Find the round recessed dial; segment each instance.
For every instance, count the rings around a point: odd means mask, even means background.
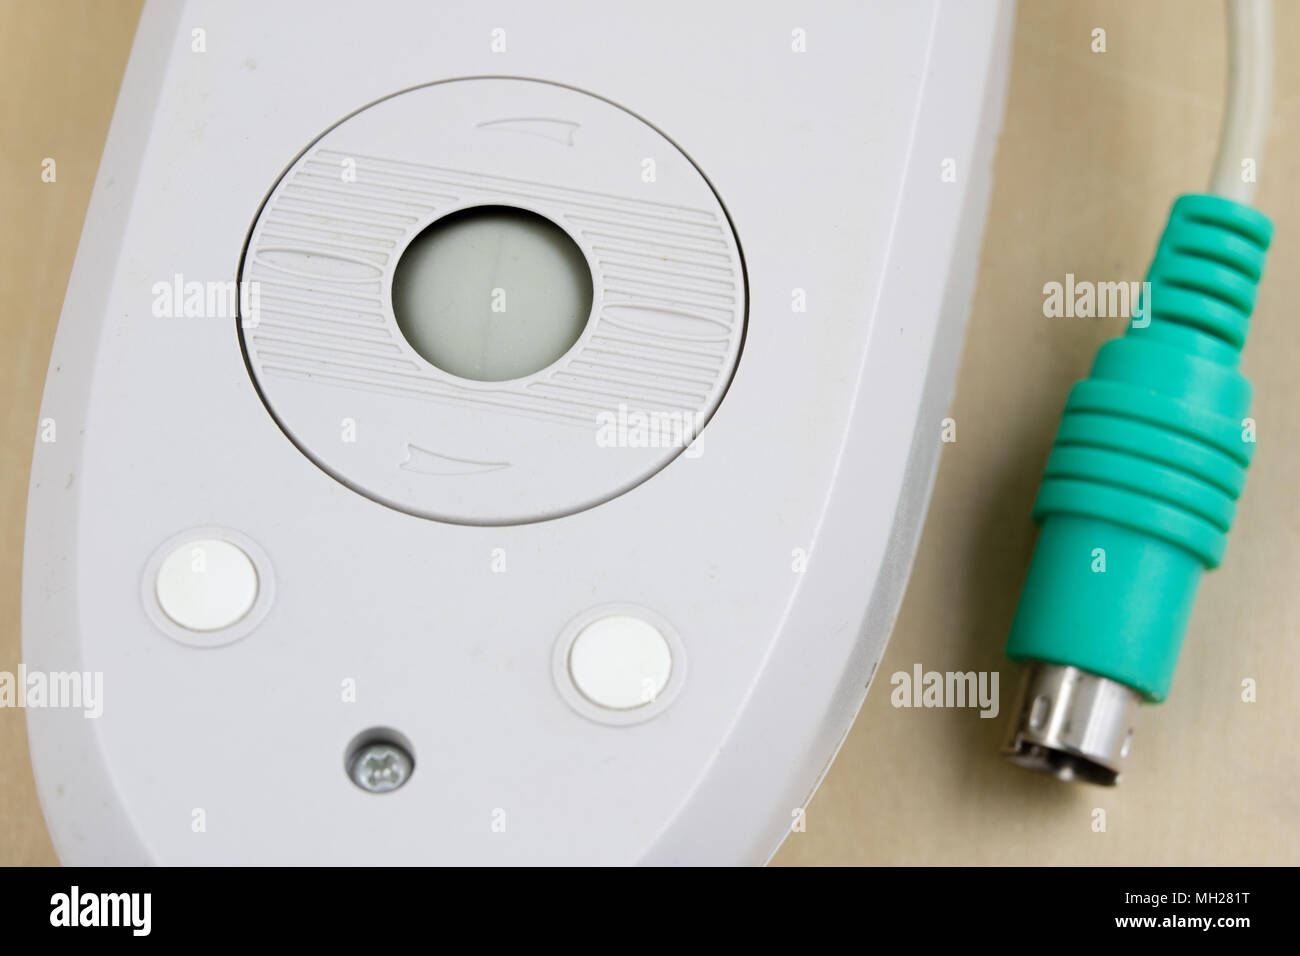
[[[261,397],[282,428],[304,453],[354,491],[414,515],[467,524],[521,524],[581,511],[633,488],[679,456],[716,409],[733,375],[746,323],[745,281],[739,248],[720,200],[686,155],[650,124],[599,97],[541,81],[485,78],[440,82],[395,95],[348,117],[309,146],[277,184],[258,217],[242,265],[241,339]],[[473,219],[484,208],[532,222],[531,232],[509,234]]]

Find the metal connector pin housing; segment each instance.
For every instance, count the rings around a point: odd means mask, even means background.
[[[1059,779],[1111,786],[1118,784],[1125,760],[1129,753],[1141,696],[1128,686],[1074,667],[1031,661],[1026,663],[1002,753],[1019,766],[1052,774]]]

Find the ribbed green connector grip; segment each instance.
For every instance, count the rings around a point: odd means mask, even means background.
[[[1126,333],[1100,348],[1089,376],[1072,389],[1032,514],[1042,527],[1006,649],[1010,658],[1071,665],[1128,685],[1155,702],[1167,695],[1202,570],[1219,565],[1254,446],[1247,418],[1252,387],[1237,369],[1272,233],[1271,221],[1251,208],[1211,195],[1186,195],[1177,199],[1148,274],[1150,293]]]

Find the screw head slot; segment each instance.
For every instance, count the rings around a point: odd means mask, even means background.
[[[414,761],[412,749],[404,737],[394,731],[384,728],[374,728],[358,735],[348,747],[345,757],[345,769],[349,777],[355,785],[366,792],[378,794],[391,792],[403,786],[414,772]]]

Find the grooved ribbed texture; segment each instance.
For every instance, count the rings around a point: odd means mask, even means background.
[[[1259,212],[1216,196],[1186,195],[1176,201],[1148,274],[1149,290],[1127,332],[1099,349],[1089,378],[1072,389],[1033,512],[1043,526],[1008,645],[1009,656],[1078,666],[1131,685],[1155,700],[1166,694],[1201,569],[1219,565],[1254,446],[1252,430],[1246,424],[1252,389],[1237,369],[1273,227]]]
[[[1183,547],[1212,568],[1220,562],[1253,447],[1242,421],[1249,411],[1250,385],[1236,370],[1273,228],[1257,211],[1217,197],[1190,194],[1177,200],[1148,274],[1150,297],[1126,334],[1102,346],[1090,377],[1072,390],[1034,513],[1040,521],[1057,512],[1115,520]]]

